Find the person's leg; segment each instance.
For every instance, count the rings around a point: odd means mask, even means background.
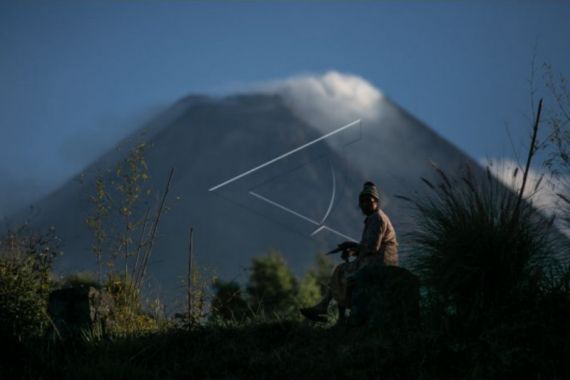
[[[305,317],[314,321],[326,321],[326,315],[328,311],[328,307],[333,298],[339,303],[339,298],[344,292],[342,279],[346,264],[337,265],[333,270],[329,285],[322,299],[316,304],[310,307],[300,309],[300,311]]]
[[[332,298],[332,294],[328,290],[324,297],[316,304],[310,307],[306,308],[301,308],[300,311],[302,315],[308,319],[318,322],[326,322],[327,320],[326,315],[328,311],[328,306]]]
[[[327,290],[327,291],[323,297],[318,303],[311,307],[321,314],[326,314],[328,310],[328,307],[330,303],[333,298],[332,294],[330,290]]]
[[[316,321],[326,321],[326,316],[330,302],[334,299],[338,305],[339,311],[339,318],[344,318],[345,316],[346,308],[349,307],[349,298],[347,282],[347,275],[353,272],[357,268],[357,264],[354,261],[349,263],[343,263],[336,266],[333,270],[329,284],[329,286],[324,296],[318,303],[313,306],[308,308],[300,309],[301,313],[307,318]]]

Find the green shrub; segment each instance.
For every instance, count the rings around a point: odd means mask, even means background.
[[[48,324],[47,309],[47,300],[50,289],[49,283],[46,282],[45,275],[35,270],[33,259],[17,252],[1,252],[0,257],[0,328],[3,335],[12,335],[22,339],[41,335]]]
[[[49,265],[44,265],[38,256],[24,250],[20,246],[21,241],[14,235],[10,235],[10,239],[5,239],[0,247],[0,336],[11,336],[21,340],[41,335],[49,324],[49,319],[47,313],[47,300],[51,288],[50,269]]]

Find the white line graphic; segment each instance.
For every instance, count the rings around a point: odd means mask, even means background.
[[[253,191],[249,191],[249,194],[282,210],[319,227],[309,235],[313,236],[322,231],[326,230],[348,240],[358,242],[355,239],[329,227],[324,224],[332,210],[336,195],[336,176],[334,168],[331,162],[329,161],[332,179],[332,190],[331,199],[329,203],[328,208],[320,223],[312,219],[261,195]],[[207,190],[210,192],[217,190],[246,176],[255,172],[304,149],[314,144],[332,136],[342,131],[360,124],[362,120],[358,119],[348,124],[307,143],[251,169],[225,181]]]
[[[311,233],[311,236],[315,236],[318,233],[323,230],[327,230],[342,237],[346,239],[354,242],[358,242],[357,240],[351,237],[341,233],[340,232],[328,227],[324,225],[323,225]]]
[[[357,240],[351,237],[341,233],[325,225],[321,225],[317,222],[301,214],[282,205],[263,196],[252,191],[250,191],[249,194],[274,206],[282,210],[302,219],[312,224],[319,226],[316,230],[312,232],[310,236],[314,236],[321,231],[327,230],[350,241],[357,242]]]
[[[336,177],[333,165],[332,164],[329,159],[329,164],[331,169],[332,179],[332,189],[331,200],[330,200],[328,208],[325,214],[320,223],[321,225],[325,222],[331,211],[333,206],[336,194]]]
[[[319,226],[320,224],[317,222],[305,216],[286,207],[276,202],[262,196],[250,190],[249,194],[262,200],[287,212],[298,217],[303,219],[315,225]]]
[[[245,172],[240,174],[217,185],[209,189],[208,191],[214,191],[235,181],[248,175],[253,173],[278,161],[304,149],[316,143],[332,136],[342,131],[352,127],[359,124],[362,121],[359,119],[353,122],[346,125],[324,135],[301,146],[279,156],[264,163]]]

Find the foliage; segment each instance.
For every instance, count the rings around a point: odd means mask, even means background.
[[[47,298],[53,284],[51,276],[51,267],[53,260],[59,253],[59,242],[52,228],[44,235],[32,233],[28,226],[24,226],[15,231],[9,231],[0,243],[0,335],[4,337],[14,337],[19,340],[40,336],[49,324],[49,319],[47,315]]]
[[[33,259],[18,252],[2,252],[0,258],[0,328],[2,332],[1,336],[14,335],[19,339],[40,335],[48,325],[47,312],[47,296],[50,288],[42,273],[35,270]]]
[[[154,300],[155,318],[151,317],[143,308],[143,303],[140,299],[149,260],[168,189],[173,172],[171,171],[168,184],[162,202],[155,215],[152,215],[151,195],[155,192],[148,185],[150,175],[145,156],[147,145],[142,142],[134,145],[123,159],[116,164],[113,170],[103,175],[98,175],[95,181],[95,192],[89,197],[94,207],[91,215],[85,220],[95,236],[92,250],[97,260],[97,282],[101,283],[105,280],[104,287],[115,299],[115,307],[112,317],[114,334],[121,334],[153,330],[159,327],[157,317],[160,312],[160,300]],[[104,264],[108,270],[103,269]]]
[[[236,281],[225,282],[220,280],[216,280],[213,285],[214,295],[210,308],[210,316],[212,320],[231,321],[235,321],[239,322],[244,320],[248,314],[249,308],[243,296],[240,285]]]
[[[322,253],[320,253],[315,255],[315,264],[306,273],[299,283],[298,293],[296,299],[296,304],[300,307],[307,307],[313,305],[321,299],[328,290],[330,279],[332,273],[333,265],[329,257]]]
[[[107,176],[98,175],[95,180],[95,192],[90,196],[90,200],[94,207],[92,213],[86,220],[87,225],[92,229],[94,236],[92,250],[97,260],[98,281],[102,281],[104,274],[104,264],[111,272],[117,270],[119,265],[123,265],[123,275],[138,278],[150,240],[148,225],[149,221],[151,189],[147,185],[150,176],[144,155],[147,147],[145,143],[140,143],[130,150],[123,160],[119,161],[113,171],[109,172]]]
[[[516,195],[489,175],[483,179],[478,180],[467,170],[465,175],[459,178],[449,178],[439,170],[441,181],[436,186],[425,180],[432,191],[432,197],[411,201],[416,210],[418,227],[411,237],[416,263],[415,268],[422,276],[427,286],[449,302],[453,309],[465,316],[476,309],[484,310],[502,303],[531,282],[533,273],[541,261],[552,253],[549,239],[550,223],[528,202],[522,202],[518,212],[514,212],[518,200]]]
[[[416,358],[421,347],[405,336],[400,336],[398,341],[387,341],[378,332],[360,331],[348,331],[318,328],[305,323],[290,321],[279,321],[263,322],[250,321],[230,326],[209,325],[199,329],[162,331],[154,334],[126,337],[109,340],[101,340],[69,350],[64,347],[57,347],[51,361],[33,363],[37,372],[52,378],[63,377],[89,379],[113,378],[122,379],[232,378],[269,378],[273,379],[312,378],[414,378],[419,367]]]
[[[314,264],[306,274],[309,275],[315,279],[319,285],[321,295],[324,294],[327,290],[329,286],[330,278],[333,271],[334,265],[330,257],[323,253],[319,253],[315,255],[315,260]]]
[[[319,301],[322,297],[321,288],[317,277],[312,273],[308,272],[301,280],[299,284],[295,302],[299,307],[308,307],[313,305]]]
[[[528,375],[554,377],[564,370],[564,359],[570,347],[558,338],[570,333],[563,320],[570,317],[570,294],[564,284],[568,271],[558,265],[557,256],[561,243],[568,241],[552,228],[552,220],[544,217],[532,204],[531,198],[519,203],[518,195],[503,186],[489,175],[477,179],[467,170],[464,174],[451,178],[437,168],[439,180],[436,184],[424,179],[431,192],[427,197],[413,200],[404,197],[416,209],[418,228],[409,236],[410,252],[415,259],[414,267],[424,283],[423,322],[427,336],[439,353],[430,359],[433,365],[445,365],[437,358],[446,357],[460,366],[452,370],[452,377],[497,378],[520,378]]]
[[[547,168],[556,176],[561,176],[570,174],[570,92],[567,87],[567,79],[562,73],[558,74],[554,73],[551,65],[544,64],[544,76],[545,84],[553,104],[548,110],[546,120],[548,131],[547,136],[541,145],[543,149],[547,151],[547,158],[544,163]]]
[[[214,296],[211,304],[210,319],[214,321],[226,321],[241,322],[247,319],[264,320],[272,320],[276,318],[299,318],[298,308],[312,305],[321,299],[328,285],[332,268],[332,264],[329,258],[323,254],[316,254],[315,263],[300,280],[296,279],[282,256],[278,251],[270,251],[267,255],[253,259],[250,275],[245,294],[239,284],[235,281],[225,282],[216,278],[213,284]]]
[[[282,314],[289,314],[293,312],[294,301],[298,286],[297,281],[288,267],[286,262],[282,255],[276,251],[270,251],[268,255],[261,257],[253,258],[250,276],[246,289],[250,303],[254,311],[263,313],[267,315]]]
[[[110,317],[111,321],[109,332],[112,335],[124,336],[128,335],[145,333],[158,330],[159,326],[159,321],[144,310],[143,303],[140,298],[140,292],[134,285],[133,280],[122,275],[114,274],[110,274],[104,284],[105,291],[112,296],[114,302],[114,306]]]
[[[216,281],[209,275],[207,271],[194,264],[186,284],[187,289],[186,300],[187,303],[185,313],[176,315],[181,319],[183,326],[190,328],[196,327],[206,320],[208,312],[208,303],[210,299],[209,288],[215,285]]]

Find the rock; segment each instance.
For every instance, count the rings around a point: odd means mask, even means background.
[[[416,328],[419,324],[419,278],[404,268],[392,266],[370,265],[363,268],[353,276],[352,304],[349,323],[353,325],[364,325],[381,328],[387,331],[394,330]]]
[[[73,334],[83,330],[91,330],[96,327],[105,328],[110,314],[113,307],[113,300],[111,296],[91,286],[78,286],[52,291],[49,296],[48,312],[60,334]]]

